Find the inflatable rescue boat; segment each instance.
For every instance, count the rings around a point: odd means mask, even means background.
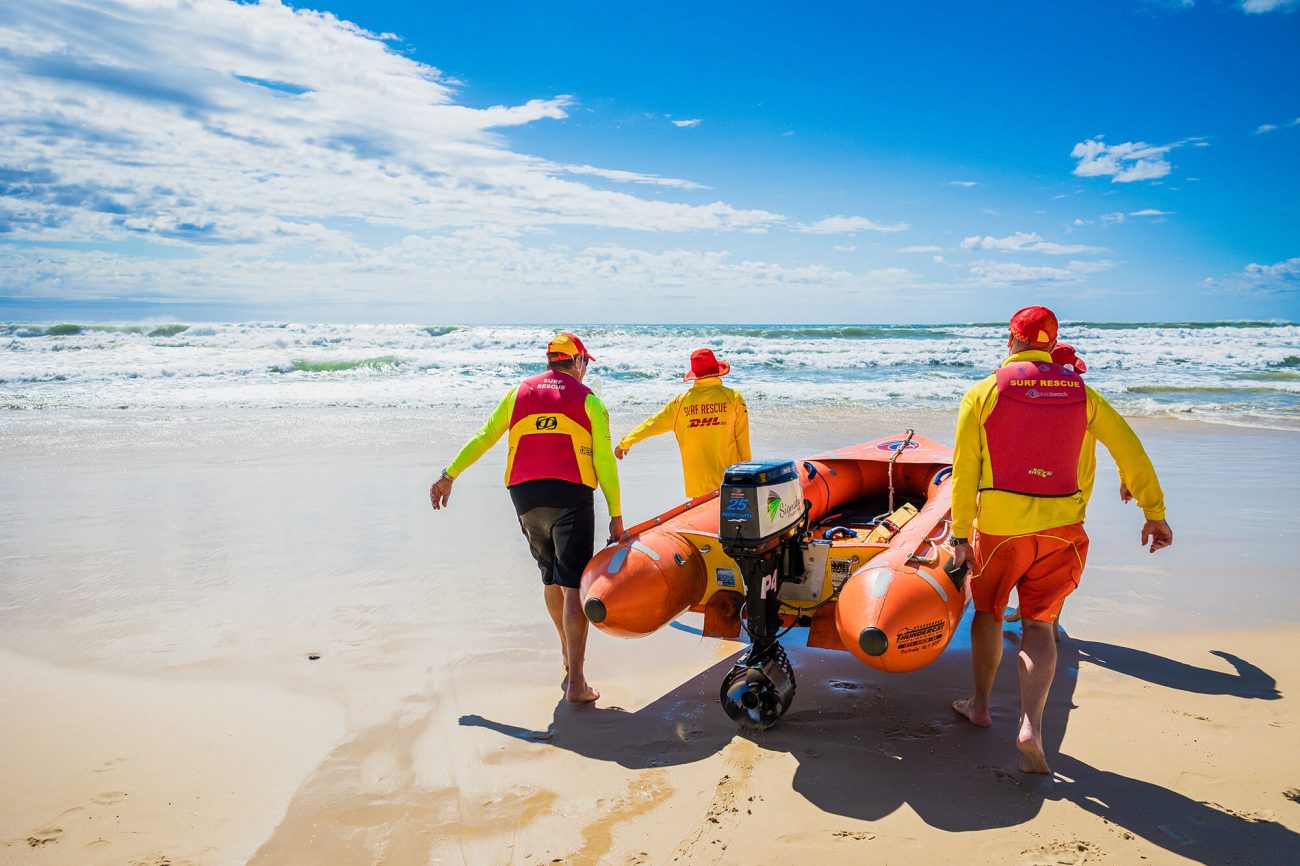
[[[581,586],[585,615],[608,634],[629,638],[651,634],[687,610],[704,613],[704,635],[737,639],[744,627],[751,644],[722,683],[720,700],[728,715],[746,728],[770,728],[789,707],[795,688],[793,668],[778,639],[793,627],[808,627],[808,646],[846,651],[880,671],[905,672],[924,667],[940,655],[951,639],[966,607],[965,574],[950,568],[951,451],[911,432],[836,450],[800,461],[748,462],[729,467],[720,488],[628,529],[620,540],[598,553],[584,570]]]

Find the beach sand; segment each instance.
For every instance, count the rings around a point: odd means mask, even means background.
[[[592,633],[588,676],[603,694],[595,708],[563,703],[558,645],[542,606],[539,583],[501,483],[501,447],[461,478],[446,513],[429,510],[426,487],[481,418],[337,412],[252,413],[227,419],[34,415],[4,420],[0,473],[8,487],[0,509],[0,864],[106,864],[745,863],[1298,863],[1300,858],[1300,715],[1288,700],[1300,686],[1300,573],[1281,544],[1296,532],[1300,485],[1295,433],[1166,421],[1134,421],[1165,482],[1176,546],[1153,556],[1138,548],[1139,511],[1117,502],[1114,467],[1104,455],[1088,526],[1094,542],[1082,589],[1066,606],[1060,664],[1046,715],[1051,779],[1015,772],[1016,626],[1009,626],[991,730],[974,730],[947,709],[969,686],[969,649],[961,638],[930,668],[905,676],[878,674],[844,654],[793,647],[799,693],[780,726],[742,737],[716,704],[718,684],[740,644],[700,637],[695,615],[638,642]],[[950,442],[952,415],[843,408],[753,414],[756,454],[799,456],[905,429]],[[664,437],[644,443],[622,464],[625,512],[634,521],[681,499],[674,443]],[[615,415],[616,432],[639,419]]]

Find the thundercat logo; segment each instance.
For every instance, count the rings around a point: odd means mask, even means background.
[[[556,416],[544,416],[537,418],[535,424],[536,430],[555,430],[558,426],[558,420]]]

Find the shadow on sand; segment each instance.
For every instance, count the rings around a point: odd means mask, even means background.
[[[1059,751],[1071,711],[1080,660],[1166,687],[1198,693],[1269,699],[1281,698],[1268,674],[1228,653],[1215,652],[1236,668],[1236,675],[1195,667],[1138,650],[1066,637],[1059,645],[1058,674],[1048,701],[1046,749],[1055,777],[1032,777],[1016,773],[1012,732],[1018,709],[1013,642],[1008,642],[994,695],[995,731],[982,733],[957,718],[947,707],[969,681],[969,651],[956,645],[929,668],[898,678],[867,669],[846,654],[797,648],[791,650],[800,689],[782,724],[764,733],[741,735],[718,706],[717,689],[732,660],[723,661],[635,713],[613,708],[557,706],[552,725],[545,731],[530,730],[472,715],[461,717],[461,725],[483,727],[526,741],[542,741],[588,758],[640,769],[688,764],[720,752],[736,736],[746,736],[763,749],[788,753],[798,761],[793,789],[827,812],[865,820],[880,819],[906,804],[931,826],[952,832],[1016,826],[1035,818],[1045,800],[1065,800],[1181,857],[1206,864],[1295,862],[1300,836],[1279,823],[1242,817],[1159,786],[1090,765]]]

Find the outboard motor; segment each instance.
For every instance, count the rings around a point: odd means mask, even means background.
[[[807,526],[808,506],[804,500],[802,485],[793,461],[752,462],[735,464],[726,471],[720,493],[719,539],[725,553],[735,561],[743,579],[746,597],[744,619],[752,644],[723,680],[719,699],[728,716],[747,729],[762,730],[774,726],[791,704],[796,688],[792,665],[777,638],[780,625],[778,589],[784,580],[801,576],[804,562],[798,543]]]

